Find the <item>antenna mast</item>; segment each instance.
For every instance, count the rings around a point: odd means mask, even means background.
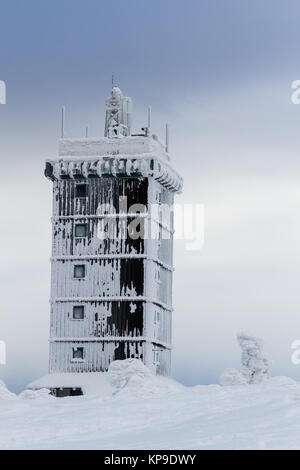
[[[150,131],[151,125],[151,110],[152,112],[151,107],[150,105],[148,108],[148,131]]]
[[[168,154],[169,151],[169,126],[167,122],[166,127],[166,138],[165,149]]]
[[[65,114],[66,110],[64,105],[62,108],[61,121],[61,138],[64,139],[65,135]]]

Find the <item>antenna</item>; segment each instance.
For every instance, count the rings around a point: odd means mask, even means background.
[[[114,86],[114,73],[112,73],[112,89]]]
[[[148,126],[148,131],[150,131],[151,125],[151,110],[152,112],[151,107],[150,105],[148,108],[148,124],[147,128]]]
[[[61,122],[61,138],[63,139],[65,135],[65,115],[66,111],[65,106],[62,107]]]
[[[165,149],[168,154],[169,151],[169,126],[167,122],[166,125],[166,140]]]
[[[86,126],[85,132],[86,130],[85,134],[85,137],[88,138],[89,130],[88,126]]]

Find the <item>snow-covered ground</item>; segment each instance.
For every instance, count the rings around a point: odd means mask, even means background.
[[[287,378],[275,378],[262,385],[241,385],[229,387],[222,387],[218,385],[185,387],[169,379],[152,377],[136,378],[120,386],[118,392],[110,396],[89,396],[66,398],[54,398],[39,392],[28,391],[17,397],[7,394],[0,386],[0,449],[201,449],[300,449],[300,385]]]

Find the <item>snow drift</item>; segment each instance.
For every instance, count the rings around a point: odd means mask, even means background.
[[[145,366],[141,360],[137,359],[128,359],[111,362],[108,372],[108,378],[114,390],[114,395],[142,396],[144,397],[173,392],[184,386],[169,378],[155,375]]]
[[[20,399],[33,400],[48,398],[55,398],[51,395],[50,394],[50,390],[46,388],[41,388],[43,389],[35,390],[26,390],[22,392],[19,396]]]
[[[216,385],[189,387],[173,385],[168,393],[162,394],[163,387],[158,395],[142,396],[132,395],[130,386],[131,380],[127,381],[118,393],[105,399],[98,396],[34,399],[0,400],[0,449],[30,449],[85,450],[102,449],[107,450],[121,449],[208,449],[258,449],[262,450],[277,449],[300,449],[300,385],[287,377],[280,377],[269,380],[262,384],[254,384],[235,387],[221,387]],[[150,379],[148,375],[140,377],[142,384]],[[160,378],[154,377],[154,383],[160,382]],[[166,379],[167,384],[172,384],[172,380]],[[128,377],[130,367],[124,374]],[[117,375],[123,375],[119,368]]]
[[[230,386],[246,384],[247,382],[246,378],[238,371],[236,369],[228,368],[226,369],[225,369],[220,378],[220,384],[224,386]]]
[[[34,390],[60,388],[81,388],[84,395],[111,396],[113,390],[107,378],[107,372],[95,372],[93,373],[56,373],[48,374],[31,383],[27,387],[28,390]]]
[[[1,379],[0,382],[0,400],[10,400],[18,398],[16,396],[16,395],[8,390],[5,384]]]
[[[20,398],[32,399],[41,397],[30,393],[32,391],[41,391],[41,389],[66,388],[81,388],[84,395],[90,396],[107,397],[111,397],[112,395],[127,394],[131,396],[148,396],[169,393],[183,387],[184,386],[169,378],[155,375],[145,366],[141,360],[135,359],[128,359],[111,362],[108,372],[80,373],[57,373],[49,374],[33,382],[27,386],[27,390],[21,394]],[[43,392],[45,397],[47,392]]]

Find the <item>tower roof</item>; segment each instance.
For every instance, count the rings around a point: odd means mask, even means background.
[[[113,84],[110,95],[106,100],[106,113],[104,137],[68,138],[62,138],[59,142],[59,159],[46,161],[46,175],[50,180],[69,178],[84,178],[106,176],[131,177],[152,177],[172,191],[181,192],[183,184],[182,177],[171,167],[167,144],[163,145],[155,134],[150,133],[151,110],[148,108],[148,127],[142,128],[143,134],[131,134],[131,98],[124,96],[120,88]],[[63,125],[65,114],[63,111]]]

